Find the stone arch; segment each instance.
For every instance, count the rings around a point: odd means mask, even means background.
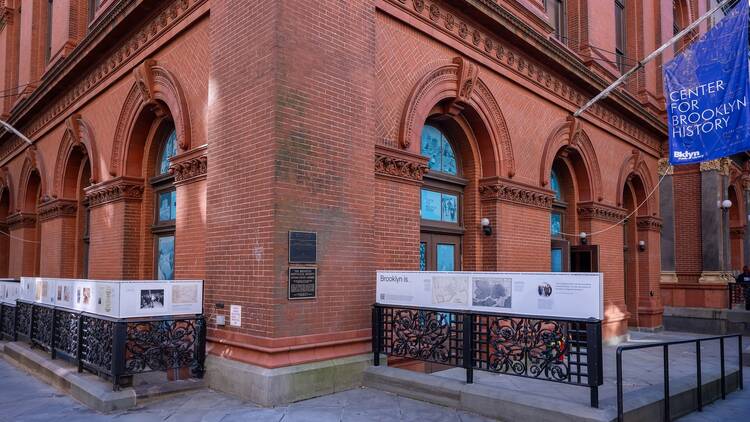
[[[3,195],[7,195],[8,203],[8,212],[11,213],[15,210],[14,205],[15,205],[14,190],[12,182],[12,177],[7,167],[2,167],[0,170],[0,199]]]
[[[19,185],[15,202],[17,210],[36,213],[36,209],[28,209],[26,202],[27,194],[27,190],[31,176],[36,171],[40,180],[41,198],[39,198],[39,204],[44,203],[49,199],[47,183],[47,176],[41,155],[37,151],[35,146],[30,146],[26,151],[26,156],[23,163],[19,181]]]
[[[143,114],[144,110],[148,110],[157,116],[170,115],[174,122],[180,152],[187,152],[191,147],[191,128],[188,105],[187,101],[180,84],[174,75],[154,60],[147,60],[132,71],[135,81],[128,94],[119,117],[115,133],[109,168],[111,176],[121,176],[127,173],[127,162],[130,158],[130,146],[134,128],[140,124],[139,119]]]
[[[581,192],[588,195],[582,195],[580,200],[603,201],[601,174],[595,151],[589,137],[581,127],[580,119],[571,117],[556,127],[547,139],[543,152],[540,169],[540,186],[548,187],[554,160],[562,150],[568,150],[577,153],[581,158],[584,172],[583,179],[585,183],[581,183],[581,175],[577,175]]]
[[[64,194],[64,189],[65,173],[68,168],[69,161],[75,149],[79,148],[82,153],[88,158],[91,169],[91,184],[101,181],[99,169],[94,160],[98,157],[95,139],[91,127],[79,114],[75,114],[66,120],[66,130],[59,147],[55,164],[52,196],[61,198]]]
[[[478,67],[473,63],[461,57],[457,57],[448,63],[443,62],[424,75],[417,83],[408,97],[401,121],[399,132],[399,145],[403,148],[419,153],[416,149],[420,142],[421,130],[424,123],[435,106],[441,103],[445,104],[446,112],[452,114],[463,114],[472,124],[472,128],[479,132],[486,131],[486,139],[479,143],[482,177],[505,175],[509,177],[516,175],[510,135],[502,112],[490,90],[478,75]]]
[[[617,206],[622,208],[624,201],[624,191],[627,183],[632,182],[636,195],[637,205],[642,205],[639,210],[639,215],[655,215],[657,207],[654,195],[649,196],[653,191],[654,185],[649,168],[641,157],[639,150],[633,150],[631,155],[626,158],[620,166],[616,192]]]

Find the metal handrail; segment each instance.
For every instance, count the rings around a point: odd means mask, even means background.
[[[743,382],[743,361],[742,334],[731,334],[726,335],[683,340],[650,343],[646,344],[628,345],[618,346],[616,353],[617,389],[617,402],[618,422],[623,422],[624,418],[623,393],[622,354],[624,351],[659,347],[663,347],[663,367],[665,404],[664,405],[664,421],[671,421],[669,386],[669,346],[694,343],[696,348],[697,389],[698,409],[701,412],[703,407],[702,398],[701,361],[701,356],[700,343],[707,341],[720,340],[720,374],[721,392],[722,400],[726,398],[726,384],[724,350],[725,339],[737,337],[738,341],[739,367],[739,390],[744,389]]]

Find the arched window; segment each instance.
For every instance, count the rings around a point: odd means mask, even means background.
[[[154,265],[156,278],[160,280],[170,280],[174,278],[175,234],[176,206],[176,193],[173,176],[169,174],[170,158],[177,153],[176,132],[172,123],[166,130],[162,131],[161,143],[155,166],[155,176],[151,178],[150,182],[154,192],[154,223],[152,227],[152,232],[154,236]]]
[[[554,194],[553,206],[550,215],[551,257],[551,271],[556,272],[567,271],[569,264],[570,246],[568,241],[564,235],[566,231],[568,202],[567,193],[570,184],[569,175],[563,162],[556,160],[551,171],[550,182],[550,187]],[[561,170],[565,178],[561,180]]]
[[[424,186],[421,190],[421,205],[420,209],[422,230],[420,246],[420,270],[454,271],[460,269],[461,239],[463,228],[461,210],[463,187],[467,182],[461,178],[461,168],[456,156],[455,148],[449,139],[444,128],[431,124],[427,124],[423,127],[421,141],[421,152],[428,160],[429,170],[424,179]]]

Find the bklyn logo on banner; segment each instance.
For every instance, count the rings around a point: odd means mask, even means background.
[[[748,0],[741,0],[734,9],[700,39],[663,67],[667,105],[671,164],[683,164],[700,162],[728,156],[740,152],[750,150],[750,110],[748,106]]]

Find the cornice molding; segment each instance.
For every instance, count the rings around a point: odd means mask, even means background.
[[[176,185],[192,183],[206,178],[207,174],[207,145],[203,145],[185,153],[172,157],[170,166],[169,173],[174,176],[174,184]]]
[[[107,181],[93,185],[84,190],[89,201],[89,207],[93,208],[113,202],[122,201],[139,201],[142,199],[144,190],[144,182],[142,178],[126,177],[118,177]]]
[[[40,205],[38,209],[38,217],[40,222],[43,222],[57,218],[64,217],[72,217],[76,216],[78,206],[77,201],[73,200],[58,199],[54,199]]]
[[[8,216],[5,222],[10,231],[26,228],[32,228],[36,227],[37,219],[37,215],[33,213],[27,213],[19,211]]]
[[[578,218],[583,219],[598,220],[617,223],[625,219],[627,215],[627,210],[624,209],[590,201],[588,202],[584,202],[578,203],[577,208]]]
[[[553,192],[529,185],[524,184],[507,179],[498,177],[493,177],[480,181],[479,190],[481,201],[502,201],[537,208],[548,210],[552,207],[554,196]]]
[[[729,176],[731,171],[731,160],[727,158],[722,158],[713,160],[701,162],[700,165],[700,172],[716,171],[723,176]]]
[[[208,0],[173,0],[156,15],[151,16],[131,38],[118,43],[119,48],[100,60],[98,65],[76,82],[64,90],[65,94],[53,97],[48,105],[38,110],[33,110],[56,86],[61,78],[69,74],[71,69],[87,58],[91,49],[107,31],[111,31],[117,23],[144,3],[137,0],[122,0],[115,3],[104,12],[103,16],[98,17],[93,28],[80,44],[66,57],[53,66],[45,75],[38,87],[12,110],[10,121],[14,126],[22,128],[25,135],[31,139],[50,122],[65,112],[81,98],[97,87],[101,82],[120,70],[129,63],[132,58],[141,52],[205,2]],[[15,148],[1,148],[0,153],[0,161],[4,160]],[[7,130],[0,129],[0,139],[5,138],[3,144],[9,143]],[[31,114],[31,120],[26,124],[22,124],[22,120]]]
[[[638,230],[661,231],[663,225],[662,223],[662,219],[654,216],[640,216],[636,218],[636,223]]]
[[[434,0],[380,0],[395,6],[458,41],[506,69],[524,78],[536,86],[578,107],[582,106],[589,99],[590,93],[573,88],[563,79],[551,73],[548,66],[542,65],[502,37],[490,34],[464,19],[457,17],[452,11],[448,11],[442,3]],[[518,18],[495,2],[488,0],[465,0],[470,7],[479,8],[484,14],[497,21],[507,30],[516,34],[571,71],[594,91],[600,90],[609,85],[607,81],[592,74],[580,60],[572,53],[546,39]],[[600,120],[633,138],[656,153],[660,152],[661,141],[600,102],[591,107],[589,113]],[[611,95],[612,99],[635,116],[648,123],[655,132],[666,134],[666,126],[628,95],[618,92]]]
[[[387,178],[398,182],[420,184],[422,183],[423,177],[428,170],[427,162],[427,158],[401,150],[391,148],[380,145],[376,145],[375,149],[374,168],[376,177]]]
[[[674,171],[674,167],[670,164],[668,159],[666,158],[661,158],[663,159],[659,159],[657,165],[657,169],[659,176],[672,175],[673,175]]]

